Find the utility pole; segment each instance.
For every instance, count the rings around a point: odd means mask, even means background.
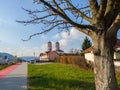
[[[35,52],[34,53],[34,60],[36,64]]]

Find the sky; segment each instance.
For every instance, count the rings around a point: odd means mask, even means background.
[[[81,32],[80,32],[74,28],[71,28],[70,31],[70,35],[66,32],[62,31],[64,32],[59,33],[54,30],[49,32],[46,34],[39,35],[34,37],[30,40],[26,42],[23,42],[22,39],[28,39],[28,38],[30,35],[41,31],[41,28],[42,24],[36,25],[28,25],[26,26],[22,24],[16,22],[16,20],[24,20],[29,19],[29,16],[27,14],[22,8],[31,9],[38,7],[38,8],[40,7],[34,4],[33,5],[33,0],[0,0],[0,52],[7,52],[14,55],[21,56],[33,56],[35,52],[36,57],[37,56],[42,52],[43,52],[47,50],[47,42],[50,41],[51,41],[53,46],[53,51],[55,48],[55,42],[59,41],[61,49],[65,51],[66,52],[68,52],[73,48],[81,49],[81,46],[86,35]],[[119,31],[118,36],[120,39],[120,33]]]

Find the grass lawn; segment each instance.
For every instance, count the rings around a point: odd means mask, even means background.
[[[68,66],[60,64],[50,64],[48,65],[30,65],[28,66],[28,70],[29,74],[28,72],[29,84],[29,90],[93,90],[95,89],[94,84],[94,80],[93,73],[90,71],[85,70],[77,68],[77,67]]]
[[[83,69],[81,69],[77,67],[68,66],[61,64],[56,64],[40,65],[33,65],[29,64],[28,69],[28,77],[29,83],[28,90],[95,90],[94,80],[94,76],[92,71],[88,71]],[[118,79],[120,85],[120,76]]]

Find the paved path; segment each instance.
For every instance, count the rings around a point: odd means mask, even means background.
[[[17,67],[17,68],[10,72],[7,76],[0,80],[0,90],[27,90],[27,63],[22,63],[22,64]]]
[[[0,70],[0,80],[4,78],[6,76],[12,71],[20,65],[22,64],[20,63],[13,65],[6,68],[2,70]]]

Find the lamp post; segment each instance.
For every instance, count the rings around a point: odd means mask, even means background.
[[[36,64],[35,52],[34,53],[34,60]]]

